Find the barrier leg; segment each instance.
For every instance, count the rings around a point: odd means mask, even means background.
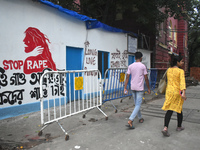
[[[58,121],[57,122],[57,123],[65,134],[65,139],[66,141],[69,140],[69,135],[67,133]]]
[[[115,113],[117,113],[117,109],[113,103],[112,102],[111,100],[110,102],[114,108],[115,109]]]
[[[144,93],[143,99],[143,103],[146,104],[145,95],[147,92],[146,90]]]
[[[153,90],[151,90],[155,93],[153,94],[158,94]]]
[[[121,99],[120,103],[124,102],[122,101],[127,97],[125,97]],[[129,96],[129,99],[131,99],[131,96]]]
[[[143,103],[146,104],[147,103],[145,99],[143,97]]]
[[[42,136],[42,131],[49,125],[44,125],[40,131],[38,132],[38,136]]]
[[[107,118],[104,119],[108,120],[108,117],[99,107],[98,105],[97,107],[102,114]]]
[[[88,110],[83,114],[83,118],[85,118],[87,113],[91,110]]]

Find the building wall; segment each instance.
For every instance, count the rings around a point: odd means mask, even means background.
[[[85,26],[84,22],[79,21],[56,10],[37,2],[23,0],[9,1],[0,1],[0,13],[6,15],[1,15],[0,18],[2,21],[0,27],[5,30],[1,30],[1,34],[0,38],[1,44],[1,52],[0,67],[6,71],[2,74],[6,77],[1,79],[1,83],[7,83],[1,85],[1,92],[14,93],[14,91],[18,90],[17,94],[21,93],[22,97],[21,102],[17,100],[13,102],[8,101],[7,103],[1,102],[1,107],[6,107],[20,103],[24,104],[26,103],[35,102],[36,98],[29,93],[34,93],[39,86],[38,80],[39,76],[38,72],[41,72],[42,66],[47,67],[53,70],[61,70],[66,69],[66,46],[84,47],[84,45],[86,34]],[[24,31],[28,30],[31,32],[31,27],[35,27],[33,29],[38,33],[30,33],[35,35],[35,40],[39,33],[46,36],[46,41],[45,41],[48,45],[44,51],[48,51],[49,55],[47,58],[43,55],[38,53],[36,49],[31,52],[25,52],[26,46],[23,41],[27,35]],[[29,47],[34,46],[34,44],[39,45],[36,41],[29,38],[30,43]],[[53,66],[48,65],[47,66],[48,62],[56,64]],[[41,59],[43,56],[47,59]],[[35,70],[31,70],[31,68],[35,68]],[[42,57],[37,57],[40,55]],[[32,62],[32,65],[29,63]],[[29,60],[33,59],[33,61]],[[14,8],[16,9],[9,9]]]
[[[188,70],[188,58],[187,39],[187,21],[186,21],[182,19],[179,20],[172,17],[170,17],[158,27],[159,31],[159,36],[157,36],[157,39],[155,51],[155,68],[159,68],[161,70],[165,70],[169,67],[170,55],[168,54],[173,53],[179,55],[180,52],[183,57],[184,57],[185,65],[183,69],[187,72]]]
[[[0,18],[1,22],[0,27],[1,28],[0,41],[1,52],[0,59],[0,112],[1,116],[0,119],[11,117],[22,114],[40,110],[39,101],[39,80],[43,72],[47,68],[54,70],[65,70],[67,61],[66,58],[66,47],[82,48],[84,50],[83,59],[83,69],[98,69],[98,51],[105,51],[110,53],[110,67],[128,67],[127,36],[125,33],[118,33],[110,32],[100,29],[94,29],[86,30],[85,22],[79,20],[73,17],[59,11],[58,10],[35,1],[29,0],[14,0],[16,1],[0,0]],[[37,51],[42,49],[42,52]],[[76,56],[71,56],[75,58],[76,60]]]
[[[142,52],[143,56],[142,62],[149,70],[151,67],[151,55],[152,51],[142,49],[138,49],[138,51]]]
[[[190,77],[194,77],[196,80],[200,81],[200,68],[198,67],[191,67],[190,70]]]
[[[122,68],[127,67],[128,67],[128,62],[127,43],[127,34],[121,33],[108,32],[102,29],[89,29],[88,32],[87,41],[90,43],[87,49],[96,49],[97,51],[101,51],[110,52],[110,63],[109,67],[113,68],[114,67]],[[95,66],[93,66],[85,64],[88,70],[89,69],[94,69]],[[85,56],[88,57],[90,56]]]
[[[187,43],[188,39],[188,35],[187,30],[188,32],[188,26],[186,21],[182,19],[178,22],[178,28],[180,32],[178,35],[178,43],[179,53],[181,53],[181,54],[184,58],[184,66],[183,70],[184,69],[187,74],[188,72],[189,57],[188,55],[188,47]]]
[[[178,22],[179,22],[178,20],[173,18],[174,17],[171,17],[167,19],[167,43],[166,43],[168,46],[169,51],[173,52],[177,54],[179,53],[178,50],[177,43],[178,45],[178,31],[177,33],[178,27]]]

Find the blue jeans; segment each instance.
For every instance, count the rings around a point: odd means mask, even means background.
[[[136,115],[137,115],[140,120],[142,117],[140,110],[141,104],[142,104],[142,100],[144,95],[144,91],[132,91],[132,95],[134,100],[135,106],[135,107],[130,117],[129,116],[129,120],[133,121],[135,119]]]

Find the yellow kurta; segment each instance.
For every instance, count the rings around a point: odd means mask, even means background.
[[[162,109],[166,111],[166,110],[170,110],[174,111],[178,113],[181,113],[182,109],[182,104],[183,106],[184,101],[181,96],[180,94],[180,90],[182,90],[186,89],[185,77],[184,70],[183,70],[179,68],[169,68],[167,71],[167,85],[165,97],[165,101],[163,105]]]

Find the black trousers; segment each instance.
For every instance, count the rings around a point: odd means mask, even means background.
[[[173,111],[169,110],[168,110],[165,115],[164,124],[165,127],[166,125],[167,129],[172,115],[173,113]],[[177,117],[178,127],[181,127],[183,118],[183,113],[181,112],[182,113],[177,113]]]

